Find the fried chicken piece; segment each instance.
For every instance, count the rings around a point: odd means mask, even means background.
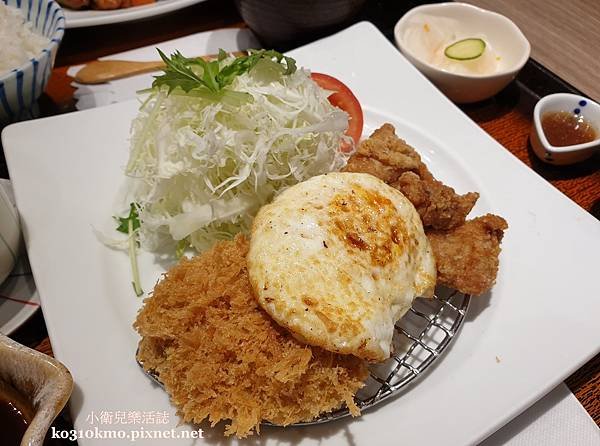
[[[122,0],[91,0],[92,9],[105,10],[112,10],[121,8],[125,6]]]
[[[458,227],[448,231],[428,230],[426,232],[431,244],[437,264],[438,272],[438,283],[466,294],[477,295],[483,294],[493,286],[498,270],[500,246],[504,231],[508,228],[507,222],[501,217],[492,214],[488,214],[468,221]]]
[[[282,425],[311,420],[320,414],[347,405],[352,415],[361,414],[353,398],[368,376],[367,362],[350,355],[340,355],[303,344],[272,320],[258,304],[249,281],[246,260],[248,241],[241,235],[234,240],[217,243],[213,248],[191,259],[184,258],[163,277],[145,303],[134,325],[142,337],[137,357],[146,369],[157,373],[183,421],[200,423],[207,418],[213,426],[223,420],[231,420],[225,427],[225,435],[244,437],[258,431],[262,420]]]
[[[394,182],[389,184],[402,192],[413,204],[421,217],[424,227],[442,230],[456,228],[464,222],[466,217],[477,201],[479,194],[474,192],[470,192],[464,195],[459,195],[450,187],[433,178],[426,180],[421,179],[415,172],[405,172]]]
[[[77,9],[82,9],[90,5],[90,0],[58,0],[59,4],[62,6],[69,8],[79,10]]]
[[[360,144],[357,151],[350,159],[345,169],[347,171],[368,173],[377,177],[401,191],[417,209],[434,250],[438,272],[438,283],[468,294],[478,295],[488,291],[495,281],[498,265],[499,245],[507,225],[506,220],[494,215],[488,215],[465,222],[467,216],[477,201],[479,194],[473,191],[460,196],[450,187],[435,179],[414,148],[396,136],[394,127],[390,124],[385,124],[380,128],[375,130],[371,136]]]
[[[380,128],[374,131],[371,136],[360,144],[356,152],[348,161],[345,171],[368,173],[377,177],[401,191],[413,204],[421,217],[424,227],[441,230],[455,228],[464,222],[466,217],[479,197],[479,193],[471,192],[464,195],[459,195],[450,187],[435,179],[414,148],[396,136],[394,127],[387,123]]]
[[[387,123],[373,132],[369,138],[361,142],[356,152],[349,160],[344,170],[351,172],[357,172],[368,173],[377,177],[389,184],[395,182],[401,174],[407,171],[412,171],[417,173],[424,172],[428,172],[426,167],[422,162],[418,153],[403,140],[396,136],[394,127]]]

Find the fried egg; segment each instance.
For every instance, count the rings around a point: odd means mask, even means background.
[[[299,341],[337,353],[351,354],[370,361],[384,361],[391,356],[394,325],[410,307],[415,296],[432,296],[436,280],[436,267],[430,244],[424,233],[420,218],[414,207],[402,193],[369,174],[355,173],[331,173],[312,178],[287,189],[270,204],[261,208],[254,220],[247,262],[250,280],[260,305],[277,323],[291,332]]]

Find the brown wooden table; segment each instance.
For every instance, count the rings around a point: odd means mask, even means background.
[[[600,9],[597,2],[586,0],[529,0],[525,1],[505,0],[462,0],[477,6],[500,13],[508,17],[516,23],[531,43],[532,57],[552,71],[577,87],[592,99],[600,100],[600,85],[597,81],[597,74],[600,67],[599,48],[590,42],[600,42]]]
[[[74,111],[73,89],[70,85],[71,80],[66,73],[68,66],[89,61],[99,57],[203,31],[220,28],[245,26],[231,2],[215,0],[207,1],[164,17],[129,24],[113,25],[95,28],[67,30],[48,87],[46,96],[41,100],[41,107],[45,115]],[[600,213],[600,155],[579,165],[561,168],[545,165],[538,160],[527,145],[534,99],[513,84],[495,98],[482,103],[461,107],[467,114],[509,151],[566,195],[597,217]],[[566,383],[597,424],[600,425],[600,355],[598,355],[567,379]],[[42,316],[39,312],[14,334],[13,338],[48,354],[53,354]],[[390,13],[395,7],[390,0],[380,0],[373,3],[366,17],[377,23],[382,28],[391,27],[401,14]],[[411,6],[410,2],[404,5],[405,9]]]

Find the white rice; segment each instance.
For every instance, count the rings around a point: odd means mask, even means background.
[[[27,61],[39,55],[42,51],[49,43],[49,39],[40,35],[35,33],[32,29],[31,23],[26,22],[20,10],[11,6],[7,6],[4,2],[0,0],[0,75],[10,70],[18,67]]]

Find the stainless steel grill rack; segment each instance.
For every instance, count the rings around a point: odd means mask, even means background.
[[[396,325],[396,331],[393,339],[395,351],[394,355],[384,363],[371,366],[369,377],[364,388],[357,393],[355,400],[362,412],[397,394],[422,374],[444,351],[458,332],[464,320],[470,299],[469,296],[454,291],[438,289],[436,295],[431,299],[416,299],[412,307]],[[314,425],[339,419],[350,415],[346,407],[332,412],[324,414],[312,421],[299,423],[294,425]]]
[[[362,412],[397,394],[422,374],[444,351],[458,332],[464,320],[470,299],[468,295],[438,289],[436,295],[430,299],[416,299],[407,314],[396,324],[394,338],[394,355],[384,363],[370,366],[370,375],[362,389],[357,393],[355,400]],[[296,426],[320,424],[349,416],[349,411],[345,407],[335,411],[323,414],[315,420],[293,424]],[[161,386],[162,384],[154,372],[145,372]]]

